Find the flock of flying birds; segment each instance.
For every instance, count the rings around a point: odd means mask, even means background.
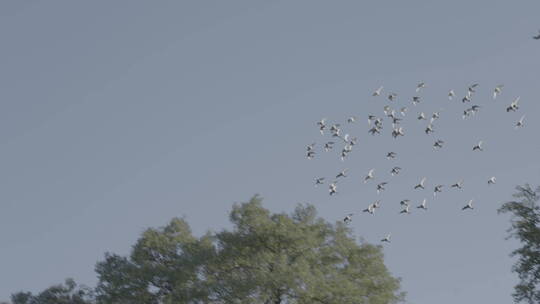
[[[332,139],[325,142],[322,149],[327,152],[335,149],[335,145],[339,142],[344,144],[339,154],[342,161],[344,161],[357,143],[357,138],[347,134],[343,135],[340,123],[329,124],[324,117],[316,123],[321,135],[329,134]],[[383,110],[385,117],[391,121],[392,127],[391,137],[395,138],[406,135],[400,123],[407,114],[409,108],[404,106],[396,109],[389,105],[384,105]],[[384,118],[373,115],[368,115],[367,119],[369,127],[368,133],[374,136],[381,135]],[[348,169],[343,169],[328,185],[329,196],[335,196],[338,192],[338,180],[346,178],[348,173]],[[479,84],[475,83],[467,87],[466,94],[461,99],[462,104],[470,104]],[[440,112],[435,112],[429,117],[429,121],[424,131],[428,135],[434,132],[434,124],[440,116]],[[427,86],[423,81],[416,85],[416,96],[411,97],[414,106],[422,102],[422,97],[418,94]],[[466,119],[475,115],[480,109],[480,105],[472,105],[464,110],[461,118]],[[361,211],[373,215],[380,206],[382,200],[376,200]],[[411,214],[411,202],[407,198],[399,202],[402,208],[399,214]],[[311,160],[317,156],[316,143],[307,145],[306,157]],[[515,112],[519,110],[519,96],[506,106],[506,112]],[[375,169],[370,169],[363,179],[364,184],[375,182]],[[422,177],[412,189],[417,190],[425,190],[427,177]],[[479,142],[470,148],[473,153],[480,153],[484,151],[483,142]],[[388,182],[380,182],[373,185],[378,194],[384,191]],[[494,100],[501,94],[504,85],[498,85],[493,89],[492,96]],[[382,85],[372,93],[372,98],[384,98]],[[387,98],[390,104],[396,104],[397,98],[397,93],[388,93]],[[464,181],[460,180],[448,186],[453,189],[462,189]],[[438,184],[433,187],[433,195],[442,192],[445,185]],[[444,141],[437,139],[433,144],[433,149],[441,149],[444,145]],[[386,152],[386,158],[390,160],[398,158],[398,154],[394,151]],[[315,186],[325,185],[326,177],[317,177],[315,181]],[[474,209],[472,198],[461,209],[465,211]],[[423,112],[419,112],[416,118],[420,121],[428,121],[428,116]],[[423,199],[421,203],[415,207],[418,209],[427,210],[427,199]],[[515,124],[516,129],[524,127],[524,114]],[[390,172],[392,176],[398,175],[402,169],[395,165]],[[351,223],[354,213],[349,213],[343,219],[344,223]],[[457,99],[454,90],[450,90],[447,96],[449,100]],[[487,180],[487,185],[494,185],[497,177],[493,176]],[[352,116],[347,119],[347,124],[353,124],[359,118]],[[391,236],[390,232],[380,241],[389,243]],[[536,39],[540,39],[540,35]]]

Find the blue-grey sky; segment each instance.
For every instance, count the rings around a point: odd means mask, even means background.
[[[196,234],[229,227],[227,216],[232,204],[261,193],[266,207],[276,212],[291,212],[298,202],[312,202],[327,221],[339,220],[348,212],[361,210],[377,197],[373,185],[360,182],[370,168],[375,168],[378,181],[389,180],[388,191],[380,196],[383,206],[375,216],[356,216],[351,225],[357,236],[374,243],[390,231],[394,239],[384,250],[388,267],[394,275],[401,277],[408,303],[509,303],[516,276],[510,272],[513,260],[507,256],[518,243],[505,240],[508,217],[495,214],[502,201],[509,200],[516,184],[540,182],[538,129],[540,58],[540,42],[530,39],[540,27],[538,1],[114,1],[4,1],[0,3],[0,186],[0,300],[9,298],[10,293],[20,290],[39,291],[70,276],[91,287],[97,282],[93,267],[107,251],[126,255],[144,228],[164,225],[172,216],[185,216]],[[319,154],[311,161],[305,159],[305,146],[313,141],[323,142],[315,124],[321,118],[343,123],[350,114],[361,117],[357,123],[345,131],[359,137],[358,145],[343,164],[334,154]],[[367,114],[382,115],[383,99],[372,99],[371,92],[381,85],[399,95],[397,103],[412,108],[404,124],[407,136],[392,140],[387,123],[382,138],[367,135]],[[481,83],[473,102],[483,107],[474,119],[461,120],[462,103],[446,99],[447,90],[454,89],[460,98],[470,83]],[[350,175],[339,184],[339,194],[330,198],[326,187],[313,188],[315,176],[332,176],[347,167]],[[424,123],[412,119],[419,110],[429,113],[443,108],[433,136],[423,134]],[[409,198],[416,203],[424,197],[429,198],[429,210],[398,217],[400,199]],[[449,184],[464,178],[464,191],[445,191],[434,200],[430,190],[434,183]],[[424,103],[413,109],[409,100],[418,81],[425,81]],[[423,176],[428,176],[428,191],[414,191],[410,189]],[[505,106],[521,95],[519,112],[505,113]],[[494,102],[490,96],[496,84],[505,84],[502,95]],[[436,137],[445,140],[446,148],[435,153],[431,146]],[[476,210],[462,213],[460,207],[474,197]],[[485,152],[472,153],[471,148],[479,139],[485,142]],[[526,112],[525,128],[515,131],[512,125]],[[395,164],[404,168],[401,175],[390,179],[389,170]],[[390,149],[400,154],[393,163],[383,157]],[[486,180],[495,174],[498,184],[488,188]]]

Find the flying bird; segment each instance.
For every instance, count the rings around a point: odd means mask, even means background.
[[[373,115],[368,115],[368,125],[371,125],[372,121],[373,121],[377,118]]]
[[[450,100],[452,100],[455,95],[454,91],[452,90],[450,90],[448,94],[449,101]]]
[[[410,214],[410,209],[409,211],[410,206],[408,205],[409,204],[405,205],[404,209],[403,209],[398,213],[403,214]]]
[[[364,183],[367,183],[367,181],[374,178],[373,172],[374,174],[374,169],[370,169],[367,175],[364,180]]]
[[[353,213],[349,213],[343,220],[343,222],[347,224],[351,222],[352,220],[352,216],[354,215]]]
[[[388,233],[382,240],[381,238],[381,242],[385,242],[390,243],[391,233]]]
[[[356,121],[356,117],[354,116],[352,116],[348,118],[347,122],[350,123],[354,123]]]
[[[471,199],[466,206],[462,207],[462,210],[471,209],[471,210],[474,209],[472,203],[473,205],[473,200]]]
[[[422,102],[421,101],[421,98],[418,96],[413,96],[412,98],[412,102],[415,107],[418,103]]]
[[[419,114],[417,118],[419,120],[426,120],[426,118],[424,112],[423,112],[419,113]]]
[[[317,121],[317,126],[318,124],[319,128],[321,135],[324,135],[324,131],[326,128],[326,123],[325,125],[326,119],[327,118],[325,118],[321,119],[318,123]]]
[[[316,178],[315,181],[315,186],[319,185],[324,184],[325,177],[319,177],[321,178]]]
[[[405,116],[407,111],[408,111],[408,108],[406,107],[402,107],[400,110],[400,114],[403,116]]]
[[[441,148],[443,147],[444,141],[440,140],[436,140],[433,146],[435,148],[433,149]]]
[[[395,166],[397,167],[393,167],[391,170],[391,175],[394,176],[398,174],[399,174],[399,173],[401,169],[402,168]]]
[[[378,184],[377,185],[377,194],[378,194],[383,191],[385,190],[385,184],[386,186],[387,182],[382,182]]]
[[[373,92],[372,96],[377,96],[381,95],[381,94],[383,87],[384,86],[380,86],[378,89]]]
[[[375,133],[380,134],[380,128],[376,127],[373,127],[367,131],[373,135],[377,134]]]
[[[523,121],[525,117],[525,116],[524,114],[516,124],[515,127],[517,129],[524,126],[524,122]]]
[[[539,29],[539,33],[531,38],[534,38],[532,39],[539,40],[540,38],[540,31]]]
[[[332,195],[337,194],[337,181],[332,182],[329,186],[329,194]]]
[[[330,141],[330,142],[325,143],[324,148],[325,151],[327,152],[333,149],[334,142]]]
[[[500,95],[501,92],[503,87],[505,86],[501,84],[502,85],[498,85],[494,88],[493,95],[493,99],[496,99],[498,95]]]
[[[461,180],[451,185],[451,188],[455,188],[462,189],[463,184],[463,180]]]
[[[395,93],[391,93],[388,95],[388,99],[391,101],[393,101],[397,98],[397,94]]]
[[[417,207],[417,208],[425,210],[427,210],[427,199],[423,199],[422,203],[418,206]]]
[[[340,171],[336,177],[336,179],[340,177],[347,177],[346,172],[347,174],[348,169],[345,169],[341,171],[341,173]]]
[[[394,128],[392,132],[392,135],[395,139],[396,138],[399,136],[404,136],[403,128],[401,127],[397,128]]]
[[[420,189],[418,188],[425,189],[424,184],[426,180],[426,177],[423,177],[420,182],[420,183],[415,186],[414,189]]]
[[[434,196],[436,196],[436,194],[442,192],[443,185],[437,185],[436,187],[435,185],[434,192]]]
[[[315,151],[308,151],[306,157],[311,160],[312,159],[313,159],[315,155]]]
[[[431,123],[426,127],[425,132],[427,134],[429,134],[434,132],[432,124]]]
[[[425,88],[425,84],[426,83],[422,82],[418,84],[417,83],[416,92],[418,92],[422,89]]]
[[[475,151],[476,150],[483,151],[483,146],[482,148],[483,141],[479,141],[477,145],[473,146],[473,149],[471,150]]]
[[[397,153],[395,152],[388,152],[386,156],[387,159],[395,159],[397,157]]]
[[[408,206],[410,201],[409,199],[405,199],[401,201],[400,200],[400,205]]]
[[[520,97],[518,97],[506,108],[506,112],[514,111],[512,112],[514,112],[519,109],[518,103],[520,99]]]
[[[495,176],[491,177],[488,181],[488,185],[491,185],[496,183],[496,177]]]
[[[375,211],[375,209],[374,204],[369,204],[367,208],[363,210],[363,212],[367,212],[373,215]]]

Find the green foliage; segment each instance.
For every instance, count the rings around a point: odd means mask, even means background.
[[[519,284],[515,286],[515,292],[512,294],[516,302],[523,302],[531,304],[540,303],[540,207],[537,203],[540,198],[540,186],[535,191],[528,185],[516,187],[517,193],[513,195],[517,200],[504,203],[499,212],[512,214],[511,226],[508,230],[509,236],[517,239],[521,242],[522,246],[512,252],[512,256],[517,256],[518,260],[512,270],[517,273],[520,280]]]
[[[66,279],[65,284],[54,285],[46,289],[37,295],[33,295],[29,292],[19,292],[11,296],[11,300],[13,304],[89,304],[94,303],[93,298],[93,291],[87,287],[81,286],[78,287],[74,280],[70,279]]]
[[[132,304],[173,303],[262,303],[267,304],[289,303],[293,304],[334,303],[347,304],[360,303],[383,304],[399,302],[405,295],[399,291],[399,280],[390,275],[383,262],[381,247],[367,244],[358,245],[351,236],[351,231],[341,222],[333,225],[317,217],[314,206],[298,206],[293,214],[273,214],[263,208],[259,197],[254,197],[249,202],[235,205],[229,216],[234,228],[197,238],[193,236],[188,225],[184,220],[175,218],[164,228],[146,230],[134,246],[129,258],[106,253],[105,260],[96,265],[99,281],[96,291],[98,303],[128,303]]]

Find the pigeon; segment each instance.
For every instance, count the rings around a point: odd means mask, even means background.
[[[455,188],[462,189],[463,184],[463,180],[461,180],[451,185],[451,188]]]
[[[501,84],[502,85],[498,85],[494,88],[493,95],[493,99],[496,99],[498,95],[500,95],[501,92],[503,87],[505,86]]]
[[[352,116],[348,118],[347,122],[350,123],[354,123],[356,121],[356,117],[354,116]]]
[[[374,204],[369,204],[367,208],[363,210],[363,212],[367,212],[373,215],[375,210]]]
[[[425,84],[426,83],[422,82],[418,84],[416,88],[416,92],[418,92],[422,89],[425,88]]]
[[[474,89],[475,88],[480,84],[476,83],[468,87],[468,94],[469,96],[476,92]]]
[[[403,214],[410,214],[410,209],[409,211],[410,206],[408,205],[409,204],[405,205],[404,209],[403,209],[398,213]]]
[[[336,179],[340,177],[347,177],[346,172],[347,174],[348,169],[345,169],[341,171],[341,173],[340,171],[336,177]]]
[[[346,224],[351,222],[352,220],[352,216],[354,215],[353,213],[349,213],[343,220],[344,224],[345,222]]]
[[[434,132],[432,124],[431,123],[426,127],[425,132],[427,134],[429,134]]]
[[[443,147],[444,141],[440,140],[438,140],[436,141],[435,142],[433,146],[434,146],[434,149],[441,148]]]
[[[370,169],[367,175],[364,180],[364,183],[367,183],[367,181],[374,178],[373,172],[374,174],[374,169]]]
[[[515,129],[517,129],[524,126],[524,122],[523,121],[525,117],[525,115],[523,115],[517,123],[516,122]]]
[[[404,136],[403,128],[401,127],[397,128],[393,128],[395,129],[392,131],[392,135],[395,139],[396,138],[399,136]]]
[[[373,127],[367,131],[373,135],[377,134],[375,133],[380,134],[380,129],[377,127]]]
[[[471,198],[466,206],[462,207],[462,210],[470,209],[474,209],[472,205],[473,201]]]
[[[394,176],[398,174],[399,174],[399,173],[401,169],[400,167],[393,167],[391,170],[391,175]]]
[[[419,113],[419,114],[417,118],[419,120],[426,120],[425,114],[423,112]]]
[[[479,111],[480,107],[479,105],[473,105],[470,109],[470,110],[473,115],[477,113]]]
[[[387,105],[386,104],[383,108],[383,113],[387,116],[394,115],[390,113],[393,111],[391,107]]]
[[[341,161],[344,161],[348,154],[349,153],[348,150],[344,149],[343,149],[341,153]]]
[[[403,116],[405,116],[407,111],[408,111],[408,108],[406,107],[402,107],[400,110],[400,114]]]
[[[324,130],[326,127],[326,123],[325,125],[326,119],[327,118],[325,118],[321,119],[318,123],[317,121],[317,126],[318,124],[320,132],[323,136],[324,134]]]
[[[466,96],[462,98],[462,103],[469,102],[471,101],[470,96],[466,95]]]
[[[368,125],[371,125],[372,121],[373,121],[377,118],[373,115],[369,115],[368,118]]]
[[[381,95],[381,94],[383,87],[384,86],[380,86],[378,89],[373,92],[372,96],[377,96]]]
[[[409,199],[405,199],[401,201],[400,200],[400,205],[408,206],[410,201]]]
[[[434,196],[436,196],[436,194],[442,192],[443,185],[437,185],[436,187],[435,185],[434,192]]]
[[[418,103],[422,102],[421,101],[421,98],[418,96],[413,96],[412,98],[412,102],[415,107]]]
[[[373,206],[375,209],[380,208],[380,202],[382,201],[378,200],[374,202],[373,201]]]
[[[313,159],[315,155],[315,151],[308,151],[306,157],[311,160],[312,159]]]
[[[335,181],[333,182],[329,185],[329,194],[332,195],[337,194],[337,187],[336,183],[338,182]]]
[[[462,119],[464,119],[471,116],[473,113],[472,108],[467,108],[469,109],[464,110],[463,114]]]
[[[488,185],[491,185],[496,183],[496,179],[494,176],[492,177],[488,180]]]
[[[382,239],[381,238],[381,242],[385,242],[390,243],[391,233],[390,233],[387,235]]]
[[[518,103],[520,99],[520,97],[518,97],[506,108],[506,112],[514,111],[512,112],[514,112],[519,109]]]
[[[382,118],[377,118],[374,122],[375,127],[382,129]]]
[[[397,98],[397,94],[395,93],[391,93],[388,95],[388,99],[391,101],[393,101]]]
[[[432,115],[430,122],[432,123],[437,119],[440,117],[440,112],[434,112]]]
[[[483,143],[483,141],[479,141],[477,145],[473,146],[473,149],[471,150],[475,151],[476,150],[483,151],[482,145]]]
[[[450,90],[448,94],[449,101],[450,100],[452,100],[455,95],[454,91],[452,90]]]
[[[383,187],[388,183],[386,182],[382,182],[378,184],[377,185],[377,194],[378,194],[386,189]]]
[[[325,143],[324,148],[325,151],[327,152],[333,149],[334,142],[330,141],[330,142]]]
[[[395,159],[397,157],[397,153],[395,152],[388,152],[386,156],[387,159]]]
[[[420,189],[418,188],[425,189],[424,186],[425,180],[426,182],[426,177],[423,177],[420,182],[420,183],[415,186],[414,189]]]
[[[532,39],[539,40],[540,38],[540,31],[539,29],[539,33],[531,38],[534,38]]]
[[[315,181],[315,186],[319,185],[324,184],[324,182],[325,178],[323,177],[319,177],[321,178],[316,178]]]
[[[313,143],[308,145],[307,146],[306,148],[308,152],[313,151],[316,144],[317,143]]]
[[[427,210],[427,199],[423,199],[422,203],[418,206],[417,207],[417,208],[425,210]]]
[[[401,118],[393,117],[392,121],[392,125],[394,129],[395,128],[399,125],[401,120],[402,120]]]

